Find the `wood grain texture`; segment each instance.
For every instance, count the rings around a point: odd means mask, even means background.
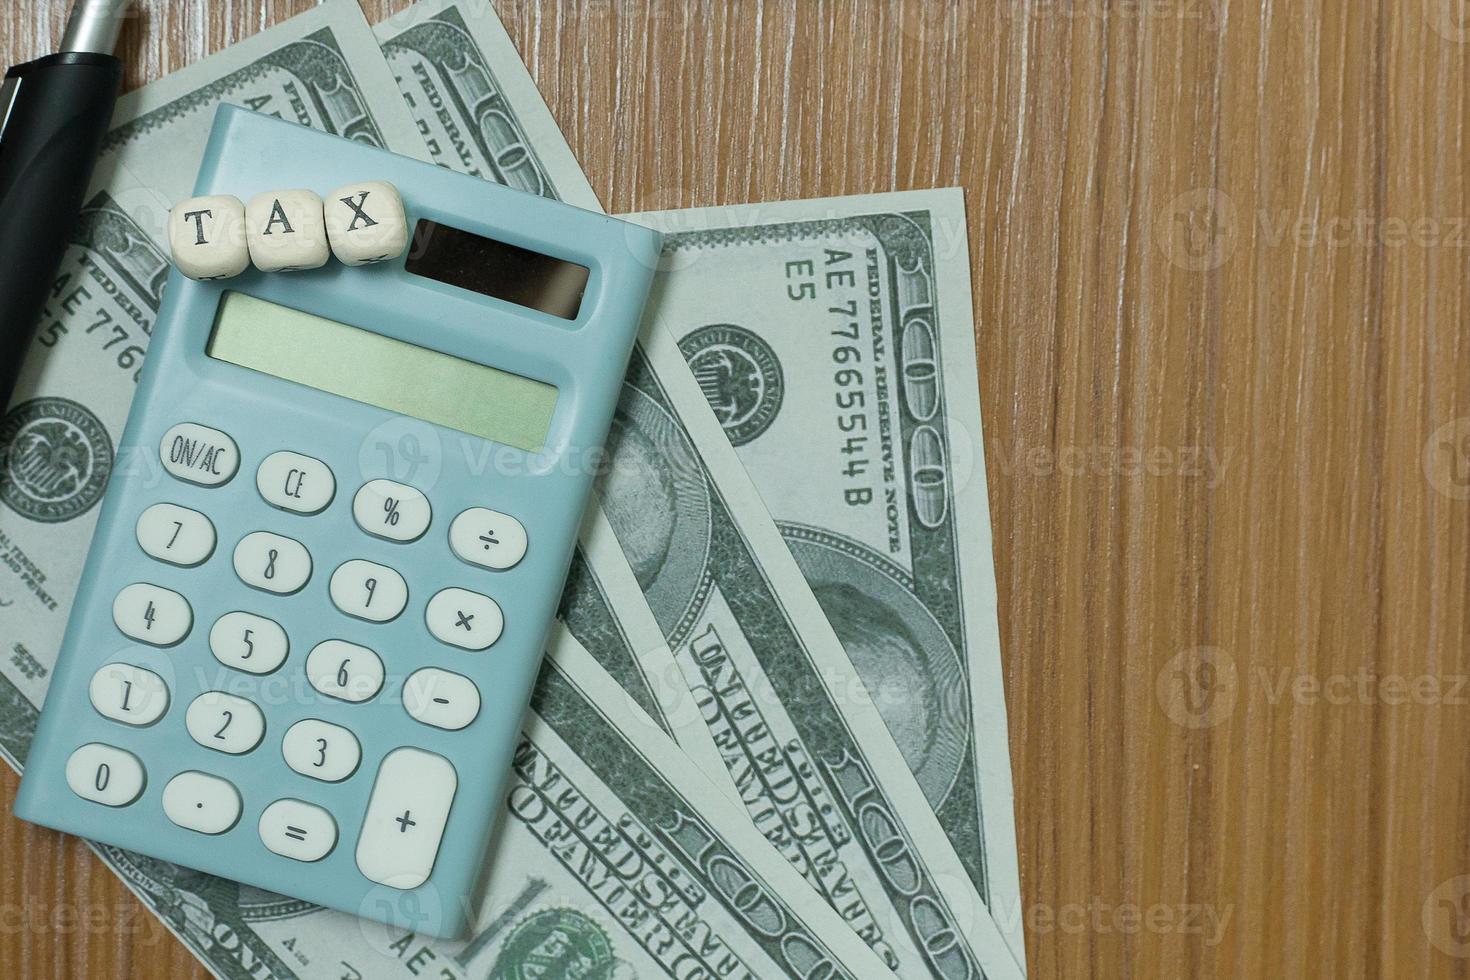
[[[1470,818],[1470,602],[1470,351],[1469,8],[1465,0],[1246,2],[1234,0],[990,0],[983,2],[497,0],[502,17],[605,205],[619,211],[959,184],[966,188],[1031,972],[1032,977],[1464,977],[1470,974]],[[5,818],[0,823],[0,976],[202,976],[186,953],[76,841]],[[123,36],[131,85],[151,79],[311,5],[283,0],[157,1]],[[51,48],[65,5],[48,1],[0,10],[0,53],[13,62]],[[370,20],[404,7],[402,0],[367,0]],[[7,804],[17,780],[0,778]]]

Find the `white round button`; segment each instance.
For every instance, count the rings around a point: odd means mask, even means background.
[[[330,579],[330,594],[333,602],[343,613],[374,622],[385,622],[396,618],[406,606],[408,595],[407,585],[401,575],[392,568],[365,560],[355,559],[345,562],[336,569]]]
[[[476,718],[480,707],[480,694],[472,681],[463,675],[436,668],[422,668],[411,675],[405,682],[402,695],[404,707],[412,717],[423,723],[448,730],[461,730]]]
[[[234,826],[240,815],[241,801],[238,791],[227,780],[198,771],[187,771],[177,775],[165,786],[162,796],[162,806],[169,819],[181,827],[210,835],[222,833]]]
[[[144,767],[135,755],[118,748],[95,742],[81,746],[72,753],[67,762],[65,773],[68,784],[77,795],[92,801],[115,807],[127,805],[137,799],[145,783]]]
[[[209,519],[200,512],[169,503],[159,503],[149,507],[140,516],[136,525],[136,536],[139,544],[145,553],[159,560],[186,567],[196,566],[206,560],[213,552],[216,542],[216,531]]]
[[[425,495],[415,488],[389,480],[377,479],[364,484],[354,497],[353,508],[354,518],[364,532],[396,542],[406,542],[415,540],[424,534],[431,522],[431,507]]]
[[[113,663],[104,666],[95,672],[89,686],[89,697],[96,710],[106,717],[126,724],[138,726],[151,724],[164,714],[169,702],[169,693],[165,682],[155,673],[129,664]]]
[[[242,754],[256,747],[264,736],[265,722],[261,710],[252,702],[243,698],[217,691],[208,691],[195,698],[186,712],[186,727],[192,738],[203,746],[230,754]]]
[[[317,644],[308,655],[305,666],[309,681],[316,690],[328,696],[350,702],[361,702],[373,697],[382,687],[384,672],[383,663],[371,649],[332,638]]]
[[[148,583],[136,583],[124,587],[113,601],[114,622],[124,634],[139,641],[159,646],[168,646],[179,642],[187,635],[192,626],[192,610],[183,595]]]
[[[264,617],[241,611],[235,611],[223,614],[210,629],[209,642],[212,653],[219,662],[229,667],[257,674],[269,673],[279,667],[288,654],[289,644],[285,630],[277,623]]]
[[[288,766],[300,774],[328,782],[337,782],[345,779],[356,771],[361,759],[360,745],[355,735],[346,728],[315,719],[305,719],[294,724],[287,730],[282,742],[282,755]]]
[[[300,590],[310,578],[312,567],[311,557],[304,545],[293,539],[269,532],[255,531],[243,537],[234,550],[233,560],[236,573],[247,585],[277,594],[289,594]]]
[[[282,799],[272,803],[262,812],[258,825],[261,840],[272,852],[295,860],[309,862],[319,860],[331,851],[337,841],[337,827],[331,815],[321,807],[294,799]]]
[[[487,596],[460,588],[446,588],[435,594],[428,602],[425,613],[426,624],[432,634],[442,642],[470,650],[482,650],[493,644],[500,636],[503,629],[503,617],[499,606]]]
[[[263,499],[278,508],[303,514],[315,514],[324,509],[335,496],[335,478],[329,467],[320,460],[290,451],[279,451],[268,456],[257,469],[256,479],[257,487]]]
[[[451,524],[449,532],[449,543],[455,554],[464,561],[494,570],[504,570],[515,566],[525,555],[527,548],[527,534],[521,523],[512,516],[484,508],[470,508],[460,513]]]
[[[165,469],[174,476],[185,481],[206,486],[215,486],[227,482],[237,471],[239,463],[239,451],[232,438],[219,430],[186,421],[175,425],[164,434],[160,444],[160,459]]]

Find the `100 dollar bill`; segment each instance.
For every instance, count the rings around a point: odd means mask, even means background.
[[[635,215],[665,233],[665,269],[660,277],[653,314],[669,330],[853,662],[935,814],[1020,959],[1024,957],[1012,787],[978,393],[963,192],[948,189]]]

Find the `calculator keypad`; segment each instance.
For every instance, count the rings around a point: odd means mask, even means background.
[[[355,773],[361,759],[360,745],[355,735],[348,729],[316,719],[306,719],[293,724],[282,739],[282,755],[288,766],[296,772],[309,777],[327,782],[340,782]]]
[[[192,611],[186,599],[179,593],[148,583],[136,583],[127,586],[118,593],[113,605],[114,622],[123,633],[133,639],[157,646],[169,646],[180,642],[192,628]]]
[[[503,629],[503,615],[497,603],[487,596],[460,588],[446,588],[435,594],[426,605],[425,619],[427,627],[436,638],[447,644],[474,651],[486,649],[498,639]]]
[[[280,451],[270,455],[259,466],[256,476],[257,489],[263,498],[274,507],[302,514],[316,514],[325,508],[334,497],[336,487],[334,475],[329,467],[320,460],[291,451]]]
[[[319,860],[331,851],[337,841],[337,826],[331,815],[322,807],[294,799],[281,799],[272,803],[262,812],[258,825],[258,831],[262,841],[272,852],[298,861],[311,862]]]
[[[317,644],[308,655],[305,666],[308,679],[314,688],[323,694],[341,700],[356,703],[372,698],[381,689],[384,678],[384,669],[380,658],[370,649],[338,639],[330,639]]]
[[[224,753],[241,754],[251,751],[260,743],[265,731],[265,720],[260,708],[247,699],[217,691],[209,691],[197,696],[186,711],[186,726],[191,737],[201,745]]]
[[[414,541],[424,534],[431,521],[432,509],[426,496],[415,488],[389,480],[377,479],[364,484],[355,495],[353,503],[354,520],[365,533],[400,543]]]
[[[256,674],[264,674],[276,670],[287,657],[289,646],[288,638],[283,628],[277,623],[265,617],[242,611],[235,611],[223,614],[211,628],[209,639],[211,651],[218,661],[228,667]]]
[[[309,579],[312,571],[312,561],[309,552],[299,541],[271,532],[257,531],[244,536],[235,548],[233,559],[235,571],[241,580],[252,587],[278,594],[289,594],[299,591]]]
[[[157,674],[139,667],[122,663],[112,663],[102,667],[94,674],[89,686],[89,697],[94,708],[105,717],[128,725],[141,726],[151,724],[164,714],[169,702],[169,693],[166,683]]]
[[[136,537],[142,550],[155,559],[185,567],[192,567],[202,563],[212,554],[216,543],[216,533],[212,522],[202,513],[170,503],[160,503],[149,507],[140,516],[136,525]]]
[[[398,889],[413,889],[427,880],[433,868],[442,835],[457,788],[457,775],[451,763],[441,756],[411,747],[401,747],[387,754],[379,768],[356,849],[356,861],[363,874],[371,880]]]
[[[449,543],[455,554],[464,561],[493,570],[504,570],[514,567],[525,555],[527,548],[527,534],[521,523],[513,517],[490,509],[477,507],[468,509],[460,513],[451,524],[449,532]]]
[[[330,580],[329,594],[337,608],[348,615],[374,622],[387,622],[401,614],[408,600],[407,585],[400,574],[387,566],[360,559],[346,561],[335,570]]]
[[[197,771],[187,771],[174,776],[165,787],[162,796],[162,806],[169,819],[179,826],[205,834],[214,835],[227,831],[238,821],[242,806],[238,790],[228,780]]]
[[[224,432],[191,422],[175,424],[164,435],[160,444],[160,459],[166,471],[180,480],[205,486],[216,486],[228,482],[238,469],[240,460],[239,451],[233,439]]]
[[[65,773],[68,784],[77,795],[92,801],[114,807],[126,806],[136,800],[143,788],[146,779],[143,765],[135,755],[115,747],[93,742],[79,747],[69,757]]]

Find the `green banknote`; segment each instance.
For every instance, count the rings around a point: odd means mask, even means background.
[[[635,215],[666,233],[665,263],[652,315],[673,335],[726,435],[755,484],[969,875],[1023,958],[1013,799],[982,442],[963,193],[952,189]]]

